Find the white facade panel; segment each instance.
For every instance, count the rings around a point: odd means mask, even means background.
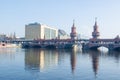
[[[42,23],[42,25],[38,23],[32,23],[34,24],[29,24],[25,26],[25,37],[27,40],[40,39],[54,39],[58,37],[58,29],[52,28],[46,25],[43,25]]]

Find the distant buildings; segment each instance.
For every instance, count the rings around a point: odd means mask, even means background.
[[[38,39],[67,39],[71,37],[63,30],[59,29],[59,30],[55,28],[52,28],[49,26],[37,23],[31,23],[27,25],[25,25],[25,39],[29,40]]]
[[[6,39],[8,37],[4,34],[0,34],[0,41],[2,41]]]
[[[15,31],[13,35],[12,32],[10,35],[2,34],[0,34],[0,41],[11,40],[16,40],[17,39],[16,36]]]
[[[63,30],[59,29],[58,32],[58,39],[69,39],[71,37]]]
[[[58,36],[58,29],[52,28],[46,25],[41,24],[37,23],[30,23],[32,24],[25,25],[25,39],[29,40],[38,39],[56,39]]]

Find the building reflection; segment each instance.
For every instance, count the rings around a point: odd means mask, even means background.
[[[90,55],[92,59],[92,63],[93,71],[95,75],[96,78],[97,76],[99,64],[99,56],[100,52],[98,51],[96,51],[92,50],[94,51],[89,51]]]
[[[28,70],[33,70],[42,71],[43,69],[43,71],[50,67],[51,67],[58,64],[58,53],[56,51],[48,50],[33,49],[26,49],[25,52],[25,69]]]
[[[71,64],[71,68],[73,75],[76,67],[76,52],[77,51],[73,50],[72,49],[70,59]]]
[[[64,63],[66,58],[70,56],[71,50],[67,49],[59,49],[58,51],[57,49],[58,55],[58,63],[59,65]]]
[[[15,60],[15,55],[16,51],[20,50],[16,48],[0,48],[0,59],[7,59],[11,61],[11,60]]]
[[[114,57],[114,58],[116,61],[116,63],[119,63],[120,57],[120,52],[118,51],[109,51],[108,56],[110,57]]]
[[[120,60],[120,52],[118,51],[110,51],[106,52],[97,50],[90,50],[82,52],[84,55],[89,54],[91,59],[92,59],[92,66],[95,77],[97,77],[97,76],[99,69],[99,57],[104,58],[109,58],[111,60],[115,60],[115,64],[116,62],[118,64]]]

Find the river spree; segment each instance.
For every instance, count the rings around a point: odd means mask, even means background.
[[[66,49],[59,50],[55,50],[37,49],[31,49],[13,48],[3,48],[1,49],[0,50],[0,80],[120,80],[120,52],[114,52],[116,51],[108,52],[103,50],[99,51],[92,51],[70,50],[64,50]]]

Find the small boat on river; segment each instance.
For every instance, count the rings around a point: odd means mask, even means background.
[[[20,47],[16,44],[10,43],[0,42],[0,48],[9,48],[16,47]]]

